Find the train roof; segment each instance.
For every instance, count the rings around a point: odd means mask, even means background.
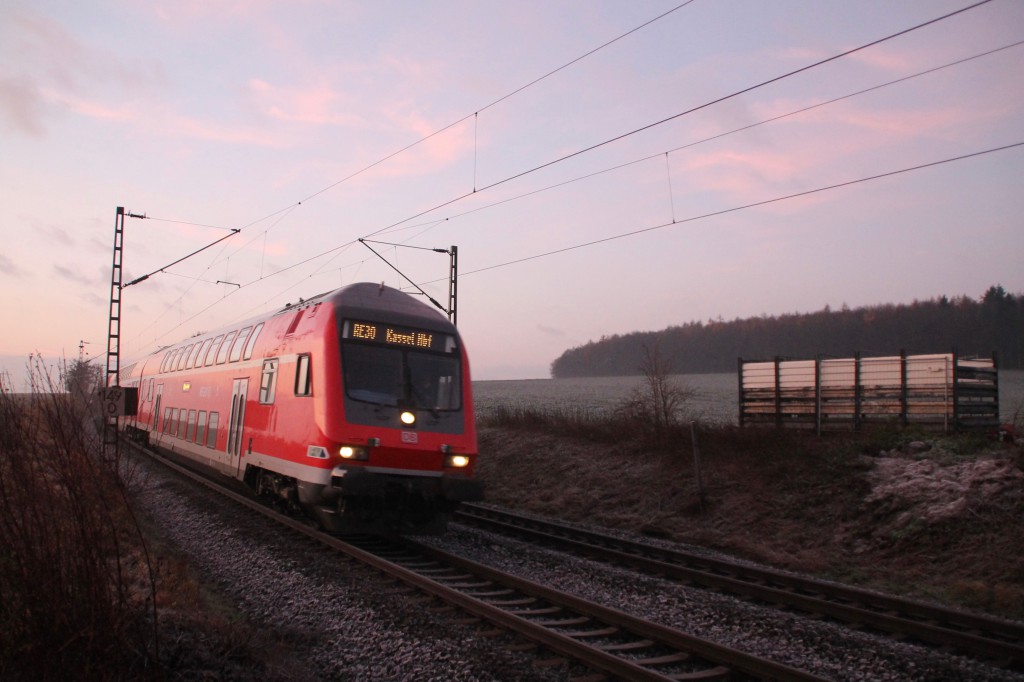
[[[360,316],[377,321],[383,317],[398,317],[409,323],[421,322],[435,328],[446,327],[454,329],[447,317],[434,307],[398,289],[377,283],[362,282],[348,285],[304,299],[300,298],[297,303],[289,303],[273,313],[259,315],[249,319],[222,326],[167,345],[163,345],[132,360],[137,360],[152,356],[195,339],[208,337],[234,328],[238,328],[323,303],[330,303],[345,316]]]
[[[356,283],[336,290],[330,294],[330,300],[343,316],[363,315],[371,319],[383,316],[422,321],[433,326],[453,327],[447,317],[441,311],[419,299],[397,289],[380,284],[366,283]]]

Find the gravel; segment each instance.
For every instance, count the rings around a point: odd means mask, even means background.
[[[209,586],[258,632],[263,659],[241,666],[207,658],[208,671],[198,670],[195,660],[182,665],[181,644],[164,643],[164,662],[172,679],[349,680],[374,681],[394,680],[515,681],[565,679],[565,670],[535,668],[533,656],[508,650],[515,642],[507,636],[484,638],[476,628],[455,623],[451,615],[431,609],[436,605],[325,549],[239,507],[209,491],[196,489],[153,463],[137,497],[138,507],[160,528],[164,541],[189,556],[195,569]],[[189,648],[204,642],[203,636],[179,634]]]
[[[731,597],[583,559],[569,556],[453,523],[446,537],[425,540],[439,548],[633,615],[667,624],[685,632],[836,680],[891,681],[1024,681],[1024,676],[968,658],[953,655],[754,604]]]
[[[144,466],[150,473],[138,496],[142,510],[156,522],[169,543],[188,555],[201,576],[251,624],[268,644],[261,670],[237,668],[227,676],[223,667],[216,671],[219,679],[317,680],[565,680],[567,667],[538,667],[535,657],[512,651],[511,637],[483,637],[480,630],[454,621],[463,616],[433,609],[433,603],[263,519],[211,493],[185,484],[156,464]],[[748,603],[726,596],[551,551],[453,523],[446,537],[419,539],[473,560],[642,617],[664,622],[683,631],[838,680],[891,681],[1024,681],[1024,676],[968,659]],[[179,679],[209,679],[200,672],[170,670]]]

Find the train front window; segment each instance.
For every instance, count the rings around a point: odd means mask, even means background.
[[[388,406],[397,406],[403,394],[403,375],[401,351],[364,345],[346,344],[343,349],[343,369],[346,392],[352,399]]]
[[[343,331],[342,354],[343,376],[346,394],[349,398],[378,405],[438,411],[453,411],[461,409],[460,356],[453,335],[418,330],[388,329],[383,325],[372,325],[379,328],[375,334],[368,324],[346,321]],[[428,334],[433,340],[423,340]]]
[[[408,401],[410,407],[437,410],[459,410],[458,363],[454,358],[412,352],[408,352],[406,358],[408,373]]]

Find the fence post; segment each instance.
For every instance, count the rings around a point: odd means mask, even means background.
[[[738,357],[737,362],[738,367],[737,368],[739,398],[738,407],[738,423],[740,427],[744,426],[745,403],[744,380],[743,372],[744,364],[742,357]]]
[[[775,392],[774,400],[775,404],[775,424],[777,429],[782,427],[782,408],[781,385],[781,370],[780,366],[781,360],[780,356],[775,356],[774,361],[774,370]]]
[[[862,407],[861,368],[861,354],[859,350],[855,353],[854,380],[854,430],[859,431],[861,427]]]
[[[900,349],[900,417],[901,423],[905,428],[909,422],[908,390],[907,379],[907,357],[905,349]]]
[[[943,374],[944,391],[943,392],[943,431],[946,436],[950,433],[950,390],[951,372],[949,364],[951,356],[948,355],[944,357]],[[955,361],[955,354],[951,358]]]
[[[998,377],[998,361],[997,350],[992,350],[992,367],[994,374],[993,378],[994,382],[994,395],[995,417],[995,422],[997,427],[1002,424],[1000,409],[999,384]]]
[[[822,431],[822,406],[821,383],[821,353],[815,359],[815,402],[816,432],[819,437]]]
[[[953,351],[952,386],[953,399],[953,431],[957,434],[960,430],[960,399],[959,382],[960,376],[959,367],[960,367],[958,350],[954,346]]]

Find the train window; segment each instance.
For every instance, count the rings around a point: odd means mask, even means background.
[[[310,355],[304,354],[298,356],[297,360],[295,382],[295,395],[300,396],[307,396],[311,395]]]
[[[278,363],[277,359],[263,361],[263,366],[259,396],[259,402],[262,404],[272,404],[274,401],[274,397],[276,385],[276,378]]]
[[[172,420],[172,408],[167,407],[164,409],[163,420],[163,428],[162,432],[166,435],[169,431],[169,426]]]
[[[213,339],[206,339],[202,344],[191,366],[197,368],[203,366],[207,354],[212,343]]]
[[[167,424],[168,428],[167,430],[169,435],[175,436],[177,432],[177,425],[179,414],[178,408],[171,408],[171,415],[170,419]]]
[[[263,327],[263,323],[262,322],[257,325],[245,346],[243,357],[244,360],[249,360],[252,356],[256,341]]]
[[[343,348],[344,381],[346,393],[352,398],[362,401],[382,405],[394,406],[398,404],[404,392],[402,351],[363,345],[346,344]]]
[[[202,344],[196,343],[193,348],[192,352],[188,354],[186,362],[184,368],[187,369],[194,367],[196,357],[200,350]]]
[[[196,438],[195,442],[201,445],[205,444],[207,420],[207,415],[206,411],[199,411],[198,414]]]
[[[410,396],[413,405],[417,407],[444,410],[458,410],[460,406],[459,375],[459,363],[452,357],[414,353],[409,353],[407,357]]]
[[[187,345],[182,351],[179,356],[178,360],[176,364],[176,369],[181,370],[185,367],[185,363],[192,348],[192,345]]]
[[[396,405],[435,410],[457,410],[461,408],[460,362],[458,356],[404,350],[393,347],[356,342],[343,344],[344,391],[349,398],[380,405]]]
[[[187,423],[187,412],[185,409],[181,409],[179,415],[177,425],[177,431],[176,436],[180,439],[184,439]]]
[[[250,326],[242,329],[239,333],[236,339],[232,345],[229,358],[229,362],[236,362],[241,358],[242,352],[252,327]]]
[[[234,340],[238,333],[236,330],[227,335],[218,352],[216,358],[216,363],[219,364],[226,362],[229,350]]]
[[[222,340],[223,340],[223,335],[218,335],[213,341],[212,345],[205,358],[204,366],[209,366],[213,364]]]
[[[209,418],[209,426],[206,439],[206,446],[210,448],[215,448],[217,438],[219,415],[217,412],[211,412]]]
[[[188,415],[187,429],[185,439],[190,442],[194,441],[197,417],[197,410],[189,410]]]
[[[162,367],[162,371],[166,372],[170,372],[173,366],[177,356],[177,349],[168,352]]]

